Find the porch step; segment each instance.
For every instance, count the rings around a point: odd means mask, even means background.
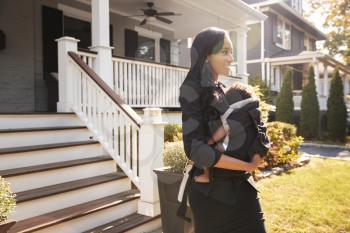
[[[4,148],[0,149],[0,155],[9,154],[19,153],[24,152],[28,152],[53,149],[61,148],[78,146],[95,144],[99,144],[99,142],[95,140],[86,140],[84,141],[71,142],[61,143],[57,143],[40,145],[30,146],[14,147],[8,148]]]
[[[57,126],[53,127],[45,127],[23,128],[12,128],[0,129],[0,148],[22,147],[27,146],[33,146],[37,145],[57,143],[74,142],[83,141],[93,139],[93,134],[84,126]]]
[[[0,148],[0,157],[1,161],[0,166],[0,170],[5,170],[38,165],[68,161],[79,159],[94,157],[106,154],[102,146],[98,141],[94,140],[84,140],[84,141],[43,144],[5,148]]]
[[[83,233],[123,233],[128,231],[131,230],[136,233],[136,228],[140,226],[143,226],[142,230],[145,232],[145,224],[155,220],[159,220],[160,222],[160,215],[159,215],[152,217],[141,215],[137,213],[133,213],[133,214],[126,216],[123,218],[117,220],[86,231]]]
[[[128,210],[134,212],[137,206],[137,202],[133,204],[129,202],[136,201],[140,195],[138,190],[133,189],[126,191],[120,193],[95,200],[59,210],[55,211],[31,218],[26,219],[18,222],[10,229],[9,233],[28,232],[32,232],[40,230],[44,230],[41,232],[63,232],[68,233],[85,231],[81,229],[91,226],[91,221],[83,224],[83,219],[87,216],[93,217],[94,222],[103,222],[103,220],[112,217],[101,212],[114,207],[120,207],[120,213],[124,206],[126,213]],[[131,204],[132,206],[125,206],[127,204]],[[88,222],[91,219],[85,218]],[[82,221],[76,221],[80,219]],[[96,214],[100,213],[100,215]]]
[[[11,182],[11,187],[14,192],[19,192],[23,191],[47,186],[62,183],[91,177],[110,173],[116,171],[116,166],[114,160],[109,156],[99,156],[95,157],[74,160],[31,166],[5,170],[0,170],[0,176],[5,177],[10,184]]]
[[[27,132],[44,131],[49,131],[66,130],[78,129],[82,129],[87,128],[84,126],[60,126],[56,127],[44,127],[26,128],[14,128],[4,129],[0,129],[0,133],[10,133]]]
[[[68,168],[66,167],[78,166],[93,163],[106,161],[110,161],[113,159],[109,156],[97,156],[97,157],[81,159],[69,161],[60,162],[56,163],[40,165],[27,167],[5,170],[0,171],[0,176],[4,177],[5,178],[15,176],[24,175],[32,173],[42,172],[51,170],[55,169]]]
[[[126,191],[131,189],[131,183],[127,176],[122,172],[115,172],[104,175],[68,182],[48,186],[16,193],[17,204],[16,211],[12,214],[11,218],[15,219],[18,221],[41,215],[61,209],[98,199],[115,194]]]
[[[33,113],[29,112],[24,113],[0,113],[0,129],[19,128],[29,128],[40,127],[75,126],[82,126],[85,124],[73,113],[56,113],[44,112],[40,113],[36,112]]]
[[[108,182],[128,177],[122,172],[114,172],[116,173],[111,173],[99,176],[68,182],[44,187],[25,191],[16,193],[16,204],[29,201],[45,197],[79,189]]]

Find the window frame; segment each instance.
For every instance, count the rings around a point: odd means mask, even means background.
[[[279,26],[280,22],[282,27],[281,30],[282,43],[278,42],[274,43],[277,44],[275,45],[283,49],[287,50],[291,50],[292,30],[292,24],[288,22],[282,18],[278,16],[277,17],[277,38],[279,41],[280,37],[278,36],[280,32],[280,24]],[[286,31],[286,25],[290,26],[289,27],[289,34],[287,38]],[[287,42],[288,40],[288,44]]]

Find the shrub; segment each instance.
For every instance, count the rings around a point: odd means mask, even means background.
[[[256,95],[259,99],[259,109],[261,112],[261,117],[262,121],[266,124],[268,120],[270,110],[271,111],[273,111],[274,106],[267,103],[263,98],[263,94],[260,88],[260,86],[253,86],[253,89]]]
[[[347,111],[344,98],[343,85],[338,69],[336,69],[334,76],[331,82],[330,90],[330,94],[327,103],[327,124],[329,139],[335,141],[346,142],[347,115]]]
[[[11,191],[10,184],[2,178],[0,176],[0,222],[1,222],[5,221],[12,211],[16,205],[15,194]]]
[[[320,122],[319,115],[320,114],[319,105],[316,89],[315,81],[314,76],[314,70],[312,66],[311,66],[309,71],[308,84],[303,88],[302,93],[301,109],[300,126],[300,134],[304,137],[308,139],[314,139],[318,138],[319,134],[319,126]]]
[[[287,123],[292,123],[293,121],[294,106],[292,88],[291,75],[292,75],[291,71],[288,71],[285,76],[284,79],[281,89],[280,93],[278,95],[276,105],[276,119],[277,121],[281,121]]]
[[[294,125],[286,123],[275,121],[277,122],[271,122],[267,123],[267,134],[269,138],[271,143],[271,147],[265,160],[269,167],[274,167],[280,165],[296,162],[294,161],[299,157],[298,150],[303,141],[303,137],[297,136],[296,132],[296,128]]]
[[[170,142],[181,141],[182,139],[182,126],[179,124],[166,124],[164,130],[164,141],[166,142]]]
[[[189,160],[185,154],[182,141],[178,141],[174,142],[167,142],[165,143],[164,156],[163,161],[164,159],[164,165],[166,166],[170,166],[172,172],[181,173],[184,171],[186,165]]]
[[[272,101],[273,95],[269,87],[266,82],[267,81],[262,80],[261,76],[259,74],[248,79],[248,84],[258,88],[260,92],[260,99],[265,102],[269,104],[272,104],[273,100]]]

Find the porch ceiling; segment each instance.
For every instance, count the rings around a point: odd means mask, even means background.
[[[149,24],[161,27],[173,31],[175,39],[182,39],[192,37],[201,30],[210,26],[215,26],[223,28],[227,30],[234,30],[235,28],[259,22],[265,19],[265,15],[254,9],[242,1],[238,0],[185,0],[110,0],[110,9],[111,11],[121,15],[135,15],[142,14],[141,8],[147,8],[146,2],[150,1],[154,3],[154,8],[159,11],[170,11],[183,14],[180,16],[168,16],[166,17],[174,22],[171,24],[166,24],[158,21],[154,22],[149,22]],[[142,17],[131,17],[134,19],[141,21],[145,18],[141,16]],[[87,3],[92,2],[89,0],[79,0]]]

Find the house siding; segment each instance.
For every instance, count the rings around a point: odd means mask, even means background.
[[[275,44],[273,41],[273,22],[272,18],[274,17],[274,14],[270,12],[266,12],[265,14],[268,15],[268,18],[265,22],[265,57],[276,57],[291,56],[296,55],[303,51],[304,51],[304,33],[298,30],[292,25],[291,32],[291,49],[289,50],[284,49],[277,46]]]
[[[261,63],[250,63],[252,64],[247,64],[247,69],[249,74],[249,78],[252,78],[258,76],[262,77],[261,70]]]
[[[34,34],[33,30],[34,20],[32,1],[8,0],[2,0],[0,3],[0,29],[6,34],[6,48],[0,51],[0,112],[17,112],[19,108],[23,111],[34,111],[35,107],[35,82],[36,84],[33,57],[34,59]]]
[[[248,48],[247,56],[247,60],[260,59],[261,57],[261,25],[259,24],[253,24],[255,25],[250,25],[250,30],[248,31],[247,40],[247,50]]]
[[[24,1],[20,0],[0,0],[0,28],[6,35],[6,49],[0,51],[0,112],[4,113],[9,112],[33,112],[48,111],[47,84],[43,77],[43,65],[42,30],[41,9],[43,5],[54,8],[58,8],[59,3],[90,13],[92,9],[90,5],[85,4],[69,0],[28,0]],[[116,55],[124,56],[124,29],[127,28],[134,30],[134,26],[140,24],[136,20],[111,13],[110,22],[113,26],[113,40],[114,47],[113,54]],[[173,40],[173,31],[168,30],[154,26],[152,26],[152,30],[162,33],[162,38],[170,40]]]

